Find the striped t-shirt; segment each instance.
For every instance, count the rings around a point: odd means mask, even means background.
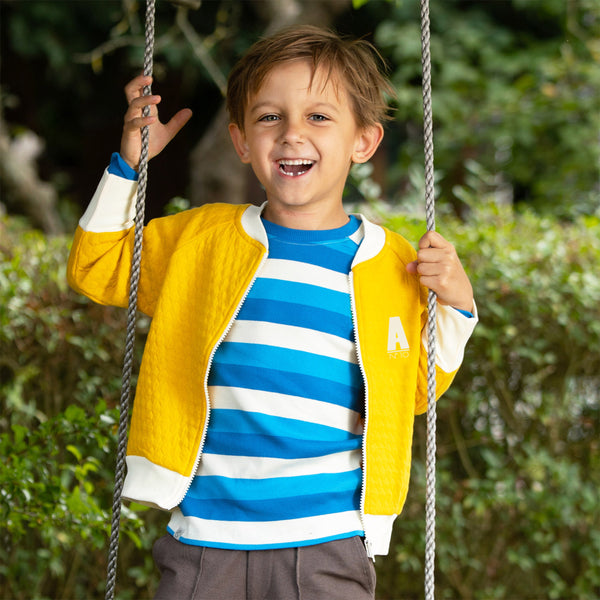
[[[211,410],[201,462],[183,501],[174,511],[167,530],[179,540],[188,544],[233,549],[260,549],[302,546],[364,534],[360,516],[362,420],[364,405],[364,389],[355,347],[349,283],[350,266],[363,235],[361,222],[353,216],[344,227],[325,231],[291,230],[263,220],[269,242],[269,252],[231,328],[215,354],[208,381]]]

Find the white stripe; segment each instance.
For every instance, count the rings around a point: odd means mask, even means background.
[[[219,476],[232,478],[255,479],[312,475],[316,473],[338,473],[350,471],[361,467],[361,450],[357,450],[341,452],[317,458],[291,459],[233,456],[210,454],[203,454],[200,464],[202,476]]]
[[[261,344],[306,352],[327,357],[333,358],[352,363],[357,363],[357,355],[354,342],[338,336],[302,327],[260,321],[236,320],[227,336],[226,341],[250,344]]]
[[[178,537],[217,543],[234,544],[240,546],[251,546],[290,543],[321,539],[353,531],[363,531],[359,511],[350,511],[297,519],[263,522],[250,522],[209,520],[192,517],[184,517],[179,509],[174,509],[169,525]]]
[[[342,429],[355,434],[363,433],[359,428],[360,417],[359,413],[344,407],[327,402],[273,392],[232,387],[218,386],[209,386],[209,394],[212,408],[241,410],[247,412],[253,412],[295,420]]]
[[[259,276],[262,278],[275,279],[308,284],[317,286],[345,293],[350,293],[348,274],[341,273],[319,266],[301,262],[282,259],[273,259],[269,258],[260,272]]]

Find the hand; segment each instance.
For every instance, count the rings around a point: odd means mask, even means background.
[[[464,270],[453,245],[447,241],[437,232],[429,231],[419,240],[419,249],[417,253],[417,260],[408,264],[406,268],[409,273],[419,275],[421,283],[436,293],[438,301],[442,304],[449,305],[455,308],[471,312],[473,311],[473,290],[468,277]]]
[[[161,102],[161,97],[157,95],[143,96],[143,87],[151,84],[152,78],[148,76],[140,75],[128,83],[125,87],[125,93],[129,107],[124,118],[124,124],[120,152],[122,158],[134,169],[138,170],[141,150],[141,128],[147,125],[149,126],[149,148],[148,160],[159,154],[187,122],[192,115],[191,109],[183,109],[176,113],[168,123],[164,124],[159,121],[157,106]],[[144,106],[150,106],[150,116],[143,118],[142,113]]]

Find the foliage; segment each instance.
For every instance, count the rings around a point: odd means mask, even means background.
[[[570,225],[497,206],[480,195],[477,205],[472,199],[473,189],[460,192],[471,203],[472,213],[467,225],[443,215],[441,232],[457,246],[474,285],[480,319],[456,381],[438,405],[438,449],[437,586],[439,598],[487,599],[492,598],[597,598],[600,591],[598,493],[600,482],[600,303],[600,277],[596,266],[600,258],[600,222],[597,217],[580,218]],[[407,505],[397,524],[394,544],[396,566],[381,565],[379,589],[382,599],[417,598],[422,596],[425,434],[424,418],[418,425],[414,451],[413,482]],[[415,237],[415,221],[401,216],[387,219],[392,228]]]
[[[41,160],[42,175],[59,189],[62,199],[84,207],[90,196],[89,182],[98,176],[113,151],[118,150],[124,108],[123,85],[143,67],[145,2],[126,0],[78,0],[63,2],[0,0],[0,45],[2,64],[0,85],[6,118],[12,135],[18,137],[24,128],[32,130],[47,143]],[[222,99],[218,86],[197,54],[195,47],[176,23],[179,14],[188,13],[174,2],[159,0],[156,4],[156,49],[154,59],[154,84],[164,98],[161,107],[165,117],[186,105],[194,111],[194,122],[180,133],[171,146],[173,152],[180,146],[182,155],[187,157],[218,109]],[[257,18],[244,2],[224,1],[202,3],[202,10],[188,12],[189,27],[198,37],[198,51],[223,80],[234,59],[262,32]],[[180,156],[175,153],[168,179],[174,176],[181,186],[177,194],[186,192],[187,173]],[[160,205],[154,215],[162,213]],[[166,201],[163,195],[157,202]]]
[[[600,262],[598,117],[600,113],[599,12],[595,0],[509,0],[502,2],[431,0],[437,190],[452,204],[441,204],[439,230],[456,244],[474,284],[481,319],[454,385],[438,405],[437,595],[441,598],[597,598],[600,594],[599,478]],[[0,221],[0,448],[3,458],[0,468],[0,598],[98,598],[104,583],[124,327],[124,311],[94,305],[66,288],[64,273],[68,242],[63,238],[47,239],[14,219]],[[10,2],[0,0],[3,66],[2,90],[10,123],[20,122],[50,140],[42,166],[62,192],[77,193],[71,179],[84,179],[82,204],[88,201],[90,183],[118,138],[123,101],[117,91],[141,62],[140,2]],[[419,9],[417,0],[352,1],[356,11],[340,20],[341,31],[372,36],[388,61],[397,90],[396,121],[386,133],[387,176],[365,165],[352,171],[352,184],[367,199],[378,198],[382,183],[390,204],[373,205],[385,223],[415,241],[422,234],[422,219],[389,215],[390,205],[412,210],[421,204],[422,170]],[[408,502],[396,526],[390,558],[377,560],[380,599],[422,598],[424,530],[424,419],[419,419],[415,438],[413,480]],[[175,10],[170,3],[158,3],[158,35],[169,41],[156,51],[155,71],[165,97],[165,115],[184,105],[192,106],[205,128],[220,102],[220,93],[194,58],[191,46],[173,26]],[[189,17],[213,61],[224,72],[258,34],[261,22],[245,2],[206,2]],[[118,595],[121,599],[150,596],[156,584],[149,547],[159,534],[165,515],[133,506],[124,511]],[[181,135],[191,147],[201,132],[188,127]],[[176,198],[169,210],[179,211],[186,203]],[[112,46],[113,50],[88,56],[89,50]]]
[[[455,187],[464,184],[469,160],[475,160],[491,173],[490,185],[507,201],[525,202],[539,211],[567,217],[592,213],[600,209],[600,190],[598,182],[600,109],[600,71],[597,67],[599,55],[600,8],[594,1],[566,2],[550,0],[518,0],[494,2],[431,0],[431,43],[436,162],[444,170],[441,182],[442,197],[453,202],[456,211],[461,215],[465,207],[454,193]],[[368,3],[364,9],[374,11],[381,20],[375,31],[375,41],[391,64],[393,82],[397,89],[396,112],[398,126],[390,130],[392,150],[399,157],[390,188],[400,190],[395,201],[402,202],[407,173],[411,173],[411,165],[422,163],[421,121],[422,117],[419,9],[417,0],[406,0],[398,3]]]
[[[458,247],[475,286],[480,320],[455,383],[438,405],[438,445],[437,588],[439,598],[595,598],[600,590],[598,518],[600,376],[600,278],[595,267],[600,259],[600,223],[596,217],[580,218],[570,225],[493,204],[481,189],[481,177],[472,175],[471,185],[458,192],[472,208],[467,224],[442,214],[440,231]],[[3,260],[0,270],[0,391],[3,401],[0,432],[3,532],[0,547],[0,597],[23,598],[94,597],[100,595],[104,580],[113,470],[124,311],[96,306],[65,288],[64,273],[68,244],[63,238],[47,239],[12,220],[2,228]],[[424,531],[424,419],[418,419],[415,439],[413,481],[406,508],[397,522],[390,557],[377,560],[380,599],[422,598]],[[150,554],[151,541],[159,536],[163,514],[134,507],[124,512],[118,593],[120,598],[149,597],[157,581]],[[382,213],[382,220],[415,241],[424,227],[420,219]],[[356,173],[358,183],[369,173]]]
[[[104,579],[106,544],[110,521],[117,413],[115,405],[119,395],[121,350],[125,317],[120,310],[93,306],[66,287],[65,272],[68,244],[64,238],[47,239],[13,220],[0,223],[2,238],[0,273],[0,396],[3,400],[0,421],[0,496],[0,521],[2,525],[0,549],[0,597],[13,599],[99,597]],[[138,592],[153,582],[155,575],[148,563],[148,550],[157,533],[157,516],[147,517],[138,509],[124,509],[122,531],[125,535],[120,555],[128,561],[123,576],[138,581]]]
[[[466,207],[454,191],[464,184],[473,159],[491,174],[489,185],[508,202],[525,203],[539,212],[570,218],[599,211],[600,191],[598,180],[600,109],[600,9],[597,0],[506,0],[500,3],[471,0],[430,0],[436,160],[443,196],[462,217]],[[129,1],[19,2],[0,0],[0,41],[3,55],[2,92],[7,99],[6,118],[15,131],[21,125],[34,131],[48,142],[41,169],[68,198],[83,207],[88,201],[91,184],[117,144],[123,110],[121,87],[141,66],[143,39],[143,3]],[[154,166],[166,165],[156,198],[148,202],[155,216],[169,197],[189,195],[190,179],[184,161],[215,116],[221,103],[220,82],[235,60],[263,32],[265,3],[222,0],[202,3],[198,10],[188,10],[169,2],[158,2],[155,83],[163,98],[162,114],[170,115],[183,106],[192,107],[195,116]],[[391,77],[397,89],[396,121],[388,127],[376,179],[391,204],[404,205],[411,178],[422,161],[421,120],[421,68],[418,0],[369,1],[354,0],[334,24],[341,32],[373,39],[390,65]],[[188,30],[178,19],[184,12]]]

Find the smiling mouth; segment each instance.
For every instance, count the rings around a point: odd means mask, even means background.
[[[286,159],[277,161],[280,172],[287,176],[296,177],[306,173],[314,166],[314,161],[306,159]]]

